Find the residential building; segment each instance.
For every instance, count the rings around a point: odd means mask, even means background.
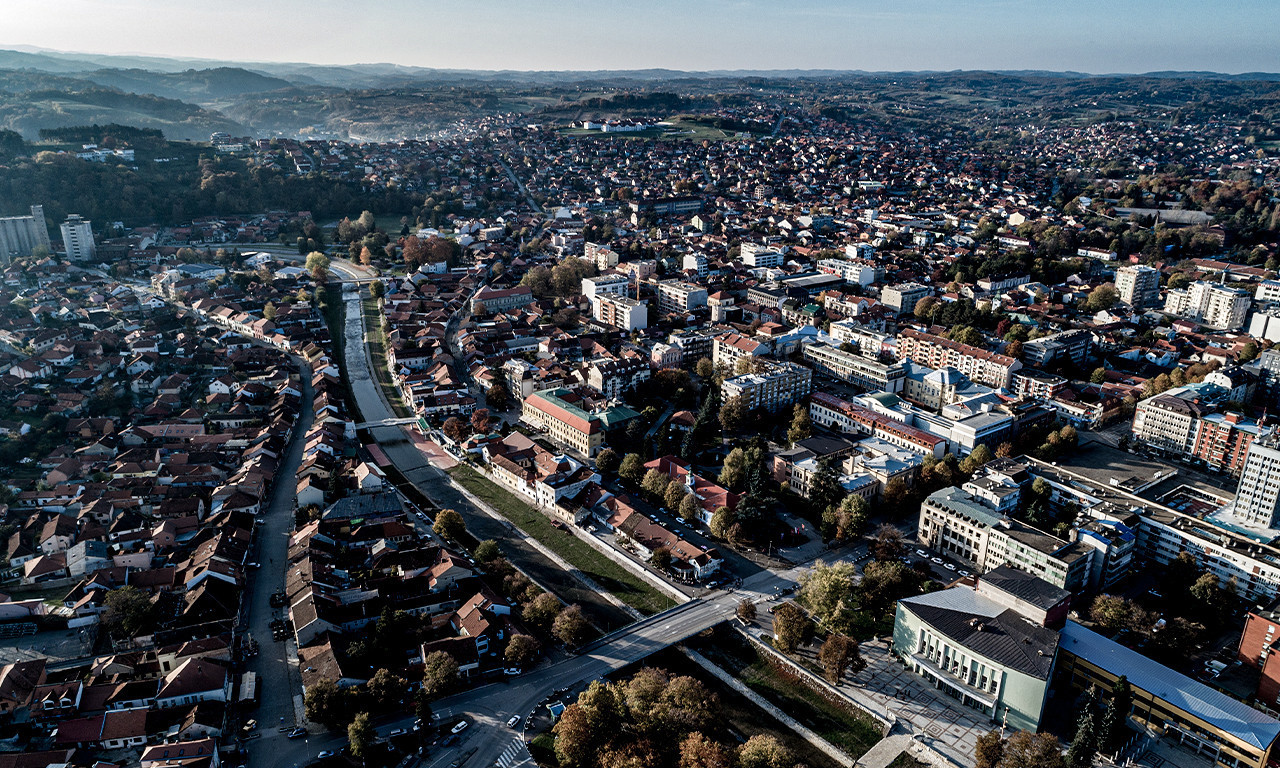
[[[1270,434],[1272,430],[1238,413],[1221,411],[1232,396],[1232,391],[1207,381],[1175,388],[1139,402],[1135,410],[1131,432],[1134,438],[1146,445],[1187,460],[1203,462],[1207,466],[1236,475],[1241,473],[1250,446],[1259,435]]]
[[[876,263],[866,259],[853,258],[855,259],[823,259],[818,262],[817,267],[820,271],[840,276],[845,282],[866,287],[875,283],[883,278],[884,273],[883,268]]]
[[[1146,265],[1127,265],[1117,269],[1115,275],[1115,284],[1119,299],[1136,310],[1157,306],[1159,301],[1159,271]]]
[[[598,270],[602,272],[619,265],[619,256],[615,251],[603,245],[591,242],[584,242],[584,258],[594,262]]]
[[[823,344],[815,343],[804,346],[803,357],[816,373],[848,382],[866,391],[883,391],[893,393],[901,392],[907,374],[902,363],[883,363],[876,359]]]
[[[823,392],[814,392],[810,398],[810,416],[813,423],[820,427],[837,431],[869,435],[897,447],[904,448],[920,455],[941,458],[946,452],[947,440],[865,407],[845,401]]]
[[[485,286],[475,293],[471,301],[471,313],[478,315],[489,315],[504,312],[508,310],[526,306],[534,301],[531,290],[526,286],[519,286],[507,289],[496,289]]]
[[[648,322],[648,306],[646,302],[625,296],[607,294],[596,297],[592,302],[593,318],[598,321],[630,332],[647,328]]]
[[[73,261],[83,261],[93,259],[96,255],[96,248],[90,222],[77,215],[72,214],[61,224],[61,231],[64,249],[69,259]]]
[[[703,307],[707,306],[708,293],[706,288],[690,283],[673,280],[665,280],[658,283],[657,288],[660,310],[664,313],[687,313]]]
[[[740,246],[739,260],[746,266],[754,268],[777,268],[782,266],[784,260],[781,252],[756,243],[744,242]]]
[[[1234,517],[1259,528],[1270,529],[1280,527],[1280,441],[1274,436],[1269,436],[1265,439],[1254,440],[1248,448],[1232,509]]]
[[[769,342],[750,337],[737,333],[721,333],[713,338],[711,361],[717,366],[723,366],[732,372],[738,360],[745,357],[763,357],[770,354],[772,350]]]
[[[626,296],[631,282],[625,275],[615,274],[608,274],[583,278],[581,282],[581,292],[587,299],[592,300],[603,295]]]
[[[1083,364],[1089,356],[1093,343],[1093,337],[1091,331],[1080,329],[1072,329],[1024,342],[1022,359],[1029,365],[1044,367],[1062,360],[1066,360],[1078,366]]]
[[[1252,299],[1247,291],[1212,282],[1199,281],[1190,284],[1187,288],[1170,290],[1166,295],[1165,312],[1189,319],[1216,330],[1237,330],[1244,326]]]
[[[571,449],[588,458],[594,456],[603,444],[606,432],[617,428],[640,415],[625,406],[612,406],[602,407],[591,403],[574,391],[564,388],[557,388],[532,393],[523,402],[521,420],[546,432],[553,442]]]
[[[857,348],[861,355],[872,358],[878,358],[883,355],[892,353],[894,346],[894,337],[890,334],[870,328],[852,319],[847,319],[831,323],[829,327],[829,333],[837,344],[848,343]]]
[[[898,335],[896,353],[899,359],[909,359],[922,365],[935,369],[949,366],[955,368],[976,382],[1000,389],[1009,388],[1013,373],[1022,368],[1022,363],[1014,358],[911,329],[906,329]]]
[[[812,391],[812,372],[809,368],[788,362],[776,363],[759,363],[765,370],[726,379],[722,385],[722,399],[727,400],[740,396],[745,398],[750,409],[761,409],[773,412],[800,401]]]
[[[916,303],[924,297],[932,295],[933,291],[927,286],[917,283],[904,283],[891,286],[887,286],[882,289],[880,299],[881,303],[901,314],[913,313]]]

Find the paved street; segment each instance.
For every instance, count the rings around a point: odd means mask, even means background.
[[[285,456],[276,471],[270,503],[258,528],[256,556],[262,567],[250,572],[246,600],[249,605],[248,624],[251,635],[259,643],[260,653],[249,665],[258,676],[261,702],[254,716],[260,723],[261,738],[248,742],[251,759],[250,764],[292,756],[296,761],[299,742],[286,740],[276,729],[280,723],[295,725],[295,694],[300,693],[300,681],[296,668],[286,659],[286,644],[273,641],[269,623],[282,611],[269,606],[270,595],[284,588],[288,535],[292,529],[295,494],[294,479],[301,461],[306,434],[313,420],[312,397],[309,370],[304,367],[301,411]]]

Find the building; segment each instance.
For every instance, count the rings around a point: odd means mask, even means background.
[[[29,256],[36,247],[50,248],[50,240],[42,206],[32,205],[29,216],[0,217],[0,259],[7,263],[16,258]]]
[[[845,282],[866,287],[873,284],[883,278],[883,268],[874,262],[866,259],[855,258],[853,259],[822,259],[817,264],[817,268],[823,272],[840,276]]]
[[[1249,446],[1233,506],[1233,514],[1236,518],[1261,528],[1273,529],[1280,525],[1280,442],[1274,436],[1261,440],[1256,440]]]
[[[843,432],[870,435],[896,447],[902,448],[924,456],[942,457],[946,452],[947,440],[866,407],[845,401],[823,392],[815,392],[810,397],[810,416],[813,423],[823,428]]]
[[[590,300],[603,295],[626,296],[630,285],[630,279],[624,275],[614,274],[582,278],[581,283],[581,293]]]
[[[1237,330],[1243,327],[1251,304],[1251,297],[1247,291],[1212,282],[1199,281],[1190,284],[1187,288],[1167,291],[1165,312],[1189,319],[1215,330]]]
[[[594,456],[602,446],[606,433],[639,416],[636,412],[623,406],[595,407],[579,394],[565,387],[533,392],[523,402],[521,420],[545,432],[554,443],[571,449],[588,458]]]
[[[803,356],[813,370],[822,375],[848,382],[868,392],[883,391],[897,394],[902,391],[906,373],[902,363],[883,363],[876,359],[816,342],[804,347]]]
[[[755,243],[743,242],[740,246],[739,260],[746,266],[754,268],[780,268],[784,262],[782,252]]]
[[[705,288],[692,283],[673,280],[667,280],[658,282],[657,289],[660,310],[664,313],[686,313],[707,306],[708,293]]]
[[[914,312],[916,303],[921,299],[932,294],[932,289],[927,286],[917,283],[904,283],[883,288],[880,299],[881,303],[901,314]]]
[[[1133,705],[1127,716],[1151,737],[1168,738],[1201,755],[1216,765],[1238,768],[1261,768],[1273,764],[1280,730],[1280,722],[1266,714],[1197,681],[1183,675],[1072,621],[1068,621],[1059,634],[1053,685],[1067,695],[1093,687],[1109,692],[1121,676],[1125,677],[1133,693]]]
[[[1069,596],[1065,591],[1009,568],[1002,568],[977,581],[976,587],[961,586],[897,601],[892,644],[893,653],[912,673],[921,676],[963,706],[983,712],[991,721],[1013,729],[1038,730],[1048,694],[1058,642],[1058,632],[1044,623],[1065,618]]]
[[[617,253],[611,249],[603,245],[592,242],[584,242],[584,258],[594,262],[598,270],[602,272],[607,269],[617,266],[619,262],[619,257]]]
[[[481,316],[504,312],[508,310],[526,306],[534,301],[531,290],[526,286],[519,286],[507,289],[495,289],[485,285],[473,295],[471,302],[471,313]]]
[[[852,319],[848,319],[830,323],[829,332],[836,344],[843,344],[847,343],[857,348],[861,355],[872,358],[878,358],[883,355],[892,353],[894,346],[894,337],[890,334],[870,328]]]
[[[750,409],[761,409],[773,412],[800,401],[812,391],[812,372],[809,368],[788,362],[764,364],[765,370],[726,379],[722,385],[722,397],[726,401],[734,397],[744,397]]]
[[[1075,329],[1058,332],[1038,339],[1026,341],[1023,346],[1023,359],[1027,365],[1038,366],[1047,366],[1056,362],[1066,360],[1078,366],[1083,365],[1089,356],[1093,345],[1093,337],[1091,332],[1083,329]]]
[[[1065,377],[1029,368],[1025,368],[1018,371],[1013,378],[1013,392],[1017,395],[1024,397],[1030,397],[1048,400],[1053,398],[1068,388],[1069,382]]]
[[[926,546],[949,555],[969,565],[980,575],[1003,565],[1011,565],[1069,591],[1080,592],[1089,586],[1091,549],[1057,538],[992,510],[973,494],[960,488],[951,487],[934,492],[921,505],[917,536]]]
[[[1115,275],[1115,284],[1119,299],[1136,310],[1157,306],[1159,302],[1159,271],[1146,265],[1127,265],[1117,269]]]
[[[69,259],[76,261],[92,260],[96,255],[96,248],[90,222],[72,213],[61,226],[61,230],[64,249]]]
[[[1131,432],[1135,440],[1185,460],[1201,462],[1211,468],[1238,475],[1244,467],[1250,446],[1259,436],[1270,434],[1273,430],[1234,412],[1223,412],[1222,408],[1232,399],[1232,391],[1208,381],[1179,387],[1140,401],[1136,407]]]
[[[1012,375],[1022,367],[1022,363],[1014,358],[911,329],[906,329],[898,335],[896,353],[899,359],[908,359],[930,368],[953,367],[974,381],[999,389],[1008,388],[1011,383]]]
[[[762,357],[771,353],[772,349],[768,342],[731,332],[720,334],[714,337],[712,348],[712,361],[718,367],[723,366],[732,372],[738,360],[745,357]]]
[[[703,202],[701,198],[692,196],[683,196],[636,200],[631,201],[629,205],[633,214],[648,213],[659,215],[680,215],[696,213],[702,210]]]
[[[1259,671],[1259,678],[1255,693],[1256,699],[1270,708],[1280,703],[1280,652],[1277,637],[1280,632],[1280,604],[1273,602],[1265,606],[1256,606],[1247,612],[1246,622],[1237,649],[1237,660]]]
[[[599,296],[592,300],[593,318],[598,321],[630,332],[647,328],[648,314],[648,306],[646,302],[625,296],[608,294]]]

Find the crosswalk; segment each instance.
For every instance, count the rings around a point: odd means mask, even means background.
[[[517,736],[504,750],[494,765],[498,768],[518,768],[522,766],[535,764],[525,745],[523,738]]]

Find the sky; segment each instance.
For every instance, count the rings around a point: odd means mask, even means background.
[[[3,0],[4,23],[0,28],[0,48],[24,45],[72,52],[141,54],[240,61],[280,61],[334,64],[381,62],[448,69],[578,70],[665,68],[687,70],[780,69],[856,69],[878,71],[978,69],[1031,69],[1101,73],[1171,70],[1280,71],[1280,2],[1273,0],[813,0],[264,0]]]

